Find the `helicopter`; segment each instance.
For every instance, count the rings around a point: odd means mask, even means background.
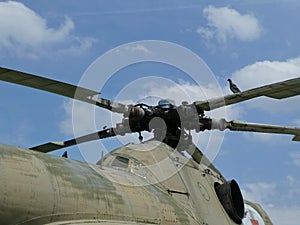
[[[193,142],[191,131],[198,133],[208,130],[226,130],[284,134],[293,135],[293,141],[300,141],[300,128],[294,127],[252,123],[235,120],[229,121],[207,117],[204,113],[209,111],[262,96],[279,99],[300,95],[300,77],[206,100],[191,103],[185,102],[177,106],[172,101],[165,99],[160,100],[157,105],[148,105],[143,103],[128,105],[99,97],[99,92],[51,79],[7,68],[0,68],[0,80],[45,91],[91,104],[122,115],[122,120],[113,127],[65,141],[46,143],[26,149],[2,144],[0,146],[0,224],[44,224],[61,225],[65,224],[138,225],[158,224],[163,225],[189,224],[194,225],[232,225],[236,224],[253,225],[272,225],[271,219],[260,205],[244,199],[237,181],[225,179],[219,171]],[[91,141],[123,135],[138,132],[140,144],[127,144],[104,155],[95,165],[70,159],[64,153],[64,157],[52,155],[46,153]],[[144,141],[141,132],[153,132],[153,138]],[[186,151],[190,157],[182,153]]]

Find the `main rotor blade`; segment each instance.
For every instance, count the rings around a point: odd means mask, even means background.
[[[101,130],[101,131],[82,136],[77,138],[68,140],[63,142],[51,142],[37,146],[29,148],[31,150],[37,151],[41,152],[46,153],[60,149],[76,145],[78,144],[87,142],[95,140],[102,139],[114,136],[116,135],[114,131],[114,128],[107,128],[109,129]]]
[[[250,123],[236,120],[235,120],[228,122],[224,122],[226,123],[225,127],[233,131],[244,131],[257,132],[264,133],[283,134],[287,134],[294,135],[293,139],[291,140],[296,141],[300,141],[300,128],[289,126],[280,126],[265,124]]]
[[[129,111],[129,106],[102,98],[98,97],[99,92],[80,87],[70,84],[38,76],[31,74],[9,69],[0,67],[0,80],[33,88],[53,93],[74,99],[93,104],[111,111],[121,113],[125,113]]]
[[[210,99],[206,101],[198,101],[194,102],[195,106],[201,111],[208,111],[225,106],[237,103],[261,96],[266,96],[271,98],[280,99],[286,98],[298,95],[300,95],[300,77],[298,78],[292,79],[272,84],[259,87],[233,94],[222,97]]]

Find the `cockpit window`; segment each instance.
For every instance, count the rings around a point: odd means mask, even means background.
[[[117,156],[114,160],[113,159],[112,166],[123,168],[128,168],[129,163],[129,159],[121,156]]]

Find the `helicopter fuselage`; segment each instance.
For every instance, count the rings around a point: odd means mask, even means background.
[[[172,224],[236,224],[229,217],[220,203],[214,188],[215,184],[224,182],[224,178],[216,172],[196,163],[192,159],[188,159],[167,145],[157,141],[149,141],[149,142],[137,145],[128,145],[114,151],[104,157],[97,165],[85,163],[42,153],[0,144],[0,224],[67,224],[83,224],[87,223],[98,224],[159,224],[163,225]]]

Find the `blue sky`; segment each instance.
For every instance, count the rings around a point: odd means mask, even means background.
[[[206,96],[215,96],[217,88],[225,94],[229,93],[226,80],[229,76],[243,90],[266,84],[300,76],[299,12],[300,4],[296,1],[223,1],[146,1],[142,0],[96,1],[33,1],[0,1],[0,66],[23,71],[75,84],[81,84],[83,78],[95,60],[108,51],[131,42],[140,42],[133,48],[126,50],[146,54],[151,51],[142,41],[147,40],[156,40],[174,43],[188,49],[202,58],[213,74],[218,87],[203,82],[199,88],[184,71],[169,65],[148,62],[129,66],[119,71],[104,84],[100,84],[102,96],[127,101],[143,100],[147,95],[158,97],[171,97],[179,102],[187,95],[193,101]],[[261,203],[270,215],[275,224],[298,224],[297,217],[300,213],[300,143],[290,141],[291,136],[225,132],[225,137],[215,131],[216,138],[221,141],[220,148],[214,162],[226,178],[238,180],[246,198]],[[73,137],[72,126],[72,102],[63,97],[2,82],[0,86],[0,109],[2,113],[0,120],[0,142],[23,147],[30,147],[44,142],[65,140]],[[229,107],[225,114],[227,119],[238,119],[252,122],[300,126],[300,116],[299,97],[294,97],[283,101],[271,100],[265,98],[255,99]],[[79,113],[78,132],[83,133],[90,131],[89,122],[85,116],[86,106],[78,103],[75,107]],[[97,128],[111,123],[110,114],[102,109],[95,110]],[[103,141],[105,148],[110,150],[119,145],[117,139]],[[68,151],[72,158],[83,159],[75,147]],[[198,147],[205,150],[208,133],[204,133]],[[151,82],[150,76],[156,77],[153,81],[163,78],[166,82]],[[120,141],[136,141],[136,138],[128,137]],[[180,94],[176,88],[182,88],[185,94]],[[119,117],[115,117],[112,122],[118,122]],[[93,148],[95,143],[86,147]],[[85,156],[90,159],[94,157]]]

